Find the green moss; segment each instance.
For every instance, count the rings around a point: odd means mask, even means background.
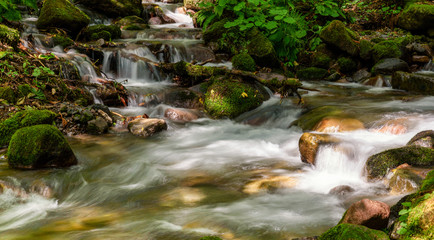
[[[130,24],[131,25],[127,25],[122,29],[125,30],[142,30],[146,29],[146,25]]]
[[[370,41],[365,40],[361,40],[360,43],[360,56],[363,60],[367,60],[371,59],[372,55],[372,51],[373,45]]]
[[[312,59],[312,66],[317,67],[324,68],[328,69],[332,60],[327,54],[321,52],[317,52],[313,54]]]
[[[246,53],[242,53],[242,54],[235,55],[232,59],[232,63],[234,68],[239,70],[250,71],[255,71],[256,65],[254,60],[250,55]]]
[[[262,33],[256,29],[252,29],[247,35],[247,40],[248,44],[247,47],[248,54],[252,56],[258,66],[267,67],[279,67],[280,65],[273,45],[271,41]]]
[[[340,57],[337,62],[338,62],[339,68],[341,72],[345,73],[349,73],[353,72],[357,70],[357,64],[353,59],[345,57]]]
[[[356,33],[345,27],[344,23],[338,20],[334,20],[329,24],[325,27],[323,29],[320,33],[320,38],[325,42],[332,45],[349,54],[353,56],[359,55],[359,46],[357,42],[359,40],[359,36]]]
[[[74,45],[74,41],[70,38],[66,36],[59,35],[55,35],[51,38],[54,46],[61,46],[63,48],[73,45]]]
[[[229,30],[228,29],[224,27],[225,23],[229,20],[226,19],[224,19],[214,23],[207,28],[203,33],[203,39],[208,45],[208,43],[216,41],[222,37],[224,33],[225,33]]]
[[[179,61],[181,62],[177,62],[174,66],[175,74],[181,77],[179,84],[183,86],[191,86],[197,84],[201,82],[205,79],[212,77],[212,76],[221,75],[225,73],[225,70],[219,68],[203,66],[191,64],[184,61]]]
[[[428,167],[434,165],[434,149],[427,148],[414,146],[407,146],[399,148],[391,149],[374,155],[369,158],[366,163],[366,167],[370,178],[384,177],[387,174],[388,170],[395,168],[402,164],[406,163],[413,166],[418,167]]]
[[[14,92],[12,88],[8,87],[0,87],[0,99],[6,100],[7,102],[11,104],[15,103],[16,97]]]
[[[117,39],[121,37],[121,33],[122,33],[119,26],[115,25],[108,25],[98,24],[100,25],[95,25],[87,27],[83,32],[81,37],[85,40],[89,41],[96,40],[102,38],[105,40]]]
[[[377,62],[382,59],[385,58],[400,58],[402,54],[402,53],[399,45],[400,44],[393,40],[388,40],[375,44],[372,49],[372,53],[373,59]]]
[[[199,239],[200,240],[223,240],[221,238],[214,236],[206,236]]]
[[[205,108],[209,115],[214,118],[234,118],[245,112],[252,110],[262,104],[262,102],[268,98],[268,96],[262,86],[246,83],[243,82],[237,79],[231,79],[220,78],[216,79],[213,79],[213,82],[206,92],[204,102]]]
[[[68,143],[61,133],[56,127],[46,124],[38,125],[22,128],[16,131],[11,140],[8,149],[8,162],[11,167],[18,168],[30,169],[42,167],[60,167],[69,166],[77,163],[77,162]]]
[[[79,9],[73,5],[70,1],[66,0],[45,0],[36,25],[40,29],[45,29],[60,28],[66,30],[70,35],[74,37],[85,27],[89,24],[90,18]]]
[[[326,117],[336,116],[345,117],[349,115],[345,114],[343,110],[335,106],[322,106],[313,109],[304,114],[298,119],[292,123],[292,125],[296,125],[302,129],[305,130],[312,130],[319,121]]]
[[[30,85],[26,84],[23,84],[18,86],[18,92],[20,97],[24,97],[28,95],[28,94],[32,92],[32,87]]]
[[[398,24],[401,28],[412,31],[422,31],[427,30],[432,27],[432,23],[434,22],[434,5],[428,4],[411,4],[399,15]]]
[[[11,117],[1,122],[0,123],[0,146],[7,145],[9,142],[13,134],[20,128],[40,124],[51,124],[54,120],[57,115],[51,111],[45,110],[25,110],[17,113]]]
[[[431,170],[427,175],[422,184],[419,191],[421,192],[432,191],[434,190],[434,170]]]
[[[122,26],[126,26],[132,24],[146,24],[146,21],[141,18],[137,16],[127,16],[116,22],[116,24]]]
[[[80,1],[80,3],[90,9],[103,14],[111,18],[115,19],[121,17],[134,16],[140,16],[143,10],[142,0],[87,0],[85,1]]]
[[[320,240],[389,240],[387,234],[381,231],[371,229],[361,225],[345,224],[340,224],[330,229],[318,238]]]
[[[296,74],[299,79],[304,80],[319,80],[323,79],[327,76],[328,72],[328,70],[320,68],[314,67],[308,67],[310,68],[306,68],[299,70],[298,70]]]
[[[14,48],[16,48],[19,42],[20,36],[18,30],[10,28],[2,24],[0,24],[0,42],[4,44],[6,44]]]

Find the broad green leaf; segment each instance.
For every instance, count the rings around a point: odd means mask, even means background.
[[[411,206],[411,202],[404,202],[403,201],[402,206],[409,207]]]
[[[283,21],[287,23],[292,24],[296,22],[296,20],[292,17],[289,16],[283,19]]]
[[[307,34],[308,33],[304,30],[298,30],[300,31],[296,31],[295,34],[297,38],[302,38],[306,36]]]
[[[278,26],[277,22],[273,21],[270,21],[266,23],[265,26],[268,30],[270,30],[274,29]]]

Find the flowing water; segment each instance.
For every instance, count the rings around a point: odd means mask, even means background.
[[[115,131],[102,136],[81,136],[68,138],[79,161],[79,165],[66,169],[52,169],[33,171],[20,171],[8,168],[5,158],[0,159],[0,179],[13,187],[0,194],[0,225],[1,239],[171,239],[175,240],[196,239],[206,235],[218,235],[225,239],[290,239],[294,237],[318,235],[337,224],[348,205],[364,197],[383,201],[391,205],[397,202],[402,196],[389,194],[382,182],[368,182],[364,173],[364,163],[370,155],[404,145],[419,131],[434,129],[434,97],[414,96],[388,88],[369,87],[357,84],[339,84],[323,82],[310,82],[303,85],[320,90],[303,94],[306,103],[312,106],[340,106],[365,123],[366,129],[349,132],[330,132],[342,141],[341,145],[320,148],[315,167],[301,162],[297,143],[303,131],[290,124],[301,115],[301,108],[290,99],[282,101],[278,96],[273,96],[258,108],[233,120],[214,120],[204,117],[189,123],[168,122],[168,130],[151,138],[143,139],[124,132]],[[134,55],[156,61],[164,61],[163,57],[153,53],[145,44],[131,49],[112,49],[105,52],[103,71],[119,81],[128,80],[125,84],[136,96],[127,108],[113,108],[112,110],[128,116],[147,114],[152,117],[163,118],[164,110],[171,106],[159,103],[141,106],[137,103],[145,101],[149,93],[162,92],[175,88],[167,76],[142,61],[137,61],[128,56]],[[192,59],[182,48],[166,43],[172,50],[170,62]],[[356,190],[346,198],[328,194],[331,189],[340,185],[348,185]],[[35,184],[49,187],[45,196],[30,191]],[[377,131],[392,123],[400,123],[405,130],[397,133],[393,128]],[[85,59],[74,58],[80,68],[86,69]],[[272,179],[278,179],[278,186],[272,184]],[[95,74],[90,70],[86,74]]]

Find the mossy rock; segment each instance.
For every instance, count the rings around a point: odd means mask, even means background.
[[[0,99],[6,100],[9,104],[11,104],[15,103],[16,99],[15,93],[11,87],[0,87]]]
[[[32,169],[52,167],[68,167],[77,164],[77,160],[73,152],[68,143],[60,131],[55,126],[45,124],[21,128],[14,133],[10,142],[7,153],[9,166],[14,168],[27,169]]]
[[[338,20],[334,20],[329,24],[325,27],[324,27],[320,33],[320,38],[325,42],[351,55],[351,56],[355,56],[359,55],[359,49],[360,47],[358,43],[359,37],[356,33],[345,27],[345,24]]]
[[[222,75],[220,74],[225,74],[225,70],[220,68],[211,67],[192,64],[184,61],[181,61],[174,64],[174,73],[181,78],[179,82],[178,80],[178,84],[182,86],[192,86],[200,83],[204,80],[213,76]]]
[[[400,48],[400,46],[398,42],[394,40],[387,40],[381,42],[374,45],[372,49],[372,56],[375,62],[377,62],[382,59],[387,58],[399,58],[402,56],[402,52]]]
[[[399,15],[398,24],[401,28],[412,31],[423,31],[433,28],[434,16],[434,5],[429,4],[411,4]]]
[[[421,186],[419,190],[421,192],[425,192],[434,191],[434,170],[431,170],[427,175],[423,181]]]
[[[410,73],[398,71],[393,74],[392,77],[391,84],[394,89],[398,89],[407,91],[414,92],[426,95],[434,95],[434,77],[426,74]]]
[[[124,30],[143,30],[147,28],[148,28],[148,26],[145,20],[137,16],[128,16],[121,19],[115,23],[117,25]]]
[[[256,29],[253,29],[247,34],[246,39],[248,43],[247,48],[248,54],[252,56],[258,66],[276,68],[280,67],[279,61],[273,45],[272,43],[263,33]]]
[[[332,58],[326,54],[321,52],[317,52],[312,55],[311,65],[314,67],[316,67],[328,69],[330,65],[331,61],[332,63]]]
[[[366,61],[371,59],[372,57],[372,49],[374,45],[370,41],[366,40],[361,40],[360,43],[360,57],[364,60]]]
[[[337,62],[339,66],[339,70],[343,73],[351,73],[357,70],[357,62],[350,58],[346,57],[340,57]]]
[[[387,150],[369,157],[366,163],[366,167],[369,178],[376,178],[383,177],[387,174],[389,170],[397,167],[402,164],[406,163],[412,166],[417,167],[430,167],[434,166],[434,150],[429,148],[414,146],[406,146],[404,147]]]
[[[85,27],[89,24],[90,18],[86,14],[76,7],[68,0],[45,0],[36,25],[38,29],[49,30],[53,28],[57,28],[64,29],[70,35],[74,37]]]
[[[304,80],[320,80],[326,78],[328,74],[328,70],[320,68],[314,67],[309,67],[299,70],[298,70],[296,74],[299,79]]]
[[[240,53],[242,54],[235,55],[232,59],[232,63],[234,68],[239,70],[250,71],[255,71],[256,65],[254,60],[249,54],[245,53]]]
[[[18,112],[11,117],[1,122],[0,123],[0,147],[8,144],[13,134],[20,128],[34,125],[43,124],[52,124],[55,119],[57,115],[53,112],[46,110],[27,110]]]
[[[0,42],[4,44],[8,45],[14,48],[16,48],[17,47],[20,40],[20,34],[18,30],[10,28],[2,24],[0,24]]]
[[[263,101],[267,100],[269,96],[262,85],[244,82],[238,79],[228,79],[224,77],[212,79],[213,82],[208,89],[205,98],[204,105],[207,112],[212,118],[220,119],[221,118],[228,118],[232,119],[243,113],[254,109],[261,105]]]
[[[345,117],[350,116],[347,114],[341,109],[335,106],[322,106],[310,110],[305,113],[290,125],[295,125],[299,127],[304,130],[312,130],[323,118],[330,117]]]
[[[55,35],[51,37],[51,39],[54,47],[55,46],[61,46],[62,48],[66,48],[66,47],[74,45],[74,41],[70,38],[66,36],[59,35]]]
[[[321,235],[318,239],[321,240],[390,240],[386,233],[378,230],[374,230],[367,227],[360,225],[348,224],[340,224],[330,229],[326,232]]]
[[[117,25],[108,25],[98,24],[100,25],[95,25],[87,27],[83,32],[81,36],[82,39],[86,41],[90,41],[97,40],[101,38],[108,41],[113,39],[117,39],[120,38],[122,33],[120,27]]]
[[[114,18],[132,16],[140,16],[143,10],[142,0],[81,0],[80,3],[90,9],[102,14],[106,15],[107,17]]]
[[[226,19],[224,19],[214,23],[207,28],[203,33],[203,39],[205,42],[207,44],[211,42],[217,41],[219,39],[228,31],[228,29],[224,27],[224,26],[228,20]]]
[[[23,84],[18,86],[18,93],[20,97],[24,97],[28,96],[28,94],[32,92],[32,87],[28,84]]]
[[[147,25],[146,24],[131,24],[126,26],[122,29],[124,30],[135,31],[145,30],[147,27]]]

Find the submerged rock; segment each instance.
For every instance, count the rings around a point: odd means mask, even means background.
[[[79,9],[73,5],[70,1],[66,0],[46,0],[43,4],[36,26],[40,29],[48,30],[54,28],[58,28],[66,30],[70,35],[74,37],[85,27],[89,24],[90,18],[84,13]]]
[[[315,164],[316,156],[320,146],[322,145],[326,145],[335,144],[339,142],[339,140],[327,134],[304,133],[300,138],[299,141],[299,149],[302,162],[309,163],[314,165]]]
[[[357,225],[344,223],[345,224],[340,224],[330,229],[318,238],[320,240],[356,240],[354,239],[361,240],[389,240],[389,237],[383,231],[375,230],[369,228],[361,225]]]
[[[15,132],[10,142],[7,155],[8,155],[8,162],[10,167],[24,169],[32,169],[56,167],[68,167],[77,164],[77,160],[68,143],[60,131],[55,126],[43,124],[44,125],[38,125],[22,128]]]
[[[167,130],[167,123],[162,119],[149,118],[143,119],[145,118],[139,118],[129,122],[128,126],[128,130],[134,135],[144,137],[149,137],[155,135],[155,134],[164,130]]]
[[[381,230],[387,227],[389,218],[390,210],[389,206],[385,203],[368,199],[363,199],[351,205],[350,207],[345,213],[343,217],[340,221],[340,223],[347,223],[351,224],[362,225],[374,229]]]
[[[434,95],[434,77],[433,75],[414,73],[399,72],[395,72],[392,77],[391,83],[393,88],[398,89],[414,92],[427,95]]]
[[[302,115],[297,120],[290,124],[292,125],[296,125],[302,129],[303,130],[313,130],[316,125],[324,118],[329,117],[338,117],[342,118],[347,117],[347,114],[340,108],[336,106],[323,106],[315,108],[309,110]]]
[[[320,33],[320,38],[325,42],[336,47],[341,50],[353,56],[359,55],[359,44],[356,42],[359,40],[359,36],[356,33],[345,27],[344,23],[338,20],[334,20],[329,24],[325,27],[324,27]]]
[[[333,195],[342,196],[349,194],[355,191],[355,189],[348,185],[341,185],[333,188],[329,191],[329,194]]]
[[[268,176],[265,178],[263,178],[250,182],[244,186],[243,191],[244,193],[249,194],[254,194],[265,191],[270,191],[281,188],[292,188],[296,185],[297,181],[297,180],[292,177],[286,176]]]
[[[326,117],[321,120],[321,121],[317,123],[313,130],[314,131],[329,133],[334,132],[342,132],[360,130],[365,129],[364,125],[360,120],[351,118],[344,118]]]
[[[195,120],[199,118],[199,112],[194,110],[180,109],[169,108],[165,110],[164,117],[173,121],[178,122],[189,122]]]

